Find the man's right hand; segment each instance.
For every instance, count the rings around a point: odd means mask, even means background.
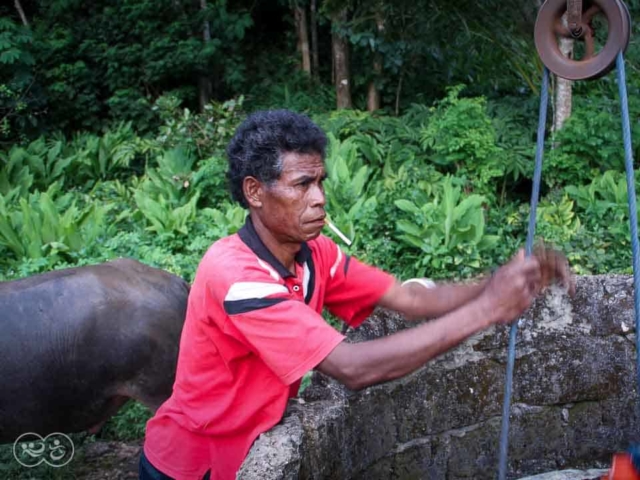
[[[487,318],[493,323],[509,323],[517,318],[528,308],[539,293],[542,286],[542,275],[539,260],[534,256],[526,258],[524,250],[520,250],[510,261],[495,272],[489,281],[479,299],[488,314]]]

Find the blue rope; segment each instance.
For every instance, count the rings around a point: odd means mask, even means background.
[[[545,66],[543,73],[540,102],[534,176],[527,238],[526,243],[526,255],[530,256],[532,254],[536,222],[537,207],[540,189],[542,165],[545,137],[546,121],[548,106],[548,94],[549,72]],[[511,325],[510,331],[505,389],[502,414],[502,426],[500,439],[499,462],[499,480],[506,480],[508,449],[509,417],[511,401],[517,330],[518,320]]]
[[[633,260],[634,296],[637,360],[636,358],[637,390],[640,396],[640,245],[638,240],[637,213],[630,121],[626,83],[626,75],[623,54],[619,52],[616,61],[619,92],[621,106],[623,141],[625,153],[625,163]],[[548,71],[545,67],[541,95],[533,188],[531,199],[531,206],[526,247],[527,256],[531,255],[535,230],[536,214],[541,176],[541,171],[544,148],[546,117],[548,106]],[[510,405],[512,393],[513,373],[515,358],[515,346],[517,331],[517,321],[511,325],[508,352],[508,357],[502,418],[502,425],[500,441],[500,447],[499,480],[506,480]],[[640,414],[640,402],[637,406]]]
[[[621,106],[623,141],[625,153],[625,163],[627,187],[633,261],[634,295],[636,339],[637,365],[637,374],[638,394],[640,394],[640,333],[640,289],[640,261],[637,223],[637,212],[631,136],[630,121],[626,83],[626,77],[624,60],[622,52],[619,52],[616,60],[617,76]]]

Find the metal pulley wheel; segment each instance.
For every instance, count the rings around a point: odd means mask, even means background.
[[[630,13],[622,0],[587,0],[583,2],[578,0],[546,0],[539,10],[535,26],[535,45],[541,60],[551,72],[563,78],[574,80],[594,79],[605,75],[615,67],[617,54],[621,51],[625,51],[629,43],[631,27]],[[584,53],[581,58],[569,58],[561,53],[558,43],[558,37],[565,37],[584,42]],[[595,36],[599,27],[606,25],[606,42]]]

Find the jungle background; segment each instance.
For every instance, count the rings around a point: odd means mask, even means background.
[[[16,0],[0,5],[0,279],[8,280],[66,267],[96,263],[124,255],[173,272],[191,281],[203,252],[218,238],[236,232],[244,222],[245,210],[231,203],[226,183],[225,148],[237,125],[253,110],[281,107],[308,114],[327,132],[331,144],[326,161],[329,178],[325,183],[329,217],[354,243],[349,247],[327,231],[350,254],[404,278],[460,279],[479,275],[509,258],[526,238],[542,67],[532,41],[538,1],[356,0],[93,0]],[[595,81],[571,83],[553,77],[541,200],[538,212],[538,236],[564,250],[577,274],[630,273],[631,253],[618,92],[614,73]],[[77,435],[78,442],[141,439],[149,412],[132,402],[96,436]],[[640,157],[640,29],[635,24],[626,57],[635,158]],[[0,476],[10,478],[71,478],[72,470],[21,470],[7,447],[0,450]],[[640,1],[629,0],[632,20],[639,17]]]

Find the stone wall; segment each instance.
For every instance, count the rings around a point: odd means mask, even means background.
[[[242,480],[313,479],[494,479],[496,473],[508,334],[508,326],[489,329],[407,377],[353,393],[317,372],[302,399],[292,401],[282,422],[256,441],[238,476]],[[567,468],[587,469],[609,465],[611,453],[639,440],[635,387],[635,347],[632,279],[625,276],[579,277],[576,296],[571,300],[555,289],[539,300],[519,323],[509,450],[509,479]],[[396,314],[378,310],[359,330],[349,332],[349,341],[361,342],[412,327]]]

